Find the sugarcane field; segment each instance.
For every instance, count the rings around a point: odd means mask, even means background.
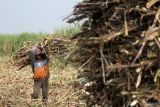
[[[160,107],[160,0],[78,0],[69,6],[70,1],[60,2],[59,7],[56,1],[41,1],[33,3],[30,3],[31,8],[19,7],[16,11],[20,13],[20,8],[24,11],[33,13],[31,19],[27,17],[28,21],[30,20],[30,23],[26,21],[26,25],[19,24],[20,28],[23,29],[27,28],[28,24],[35,27],[40,18],[36,18],[34,23],[33,21],[35,14],[44,12],[46,16],[46,20],[51,24],[59,26],[63,22],[67,27],[58,28],[51,32],[35,32],[34,29],[18,31],[19,33],[15,33],[8,31],[2,31],[6,25],[3,27],[0,26],[0,52],[0,107]],[[52,17],[55,22],[49,21],[50,14],[55,15],[55,19]],[[44,16],[41,24],[36,27],[46,26],[47,21],[43,26]],[[68,11],[66,6],[68,6],[68,10],[71,9],[67,15],[62,12]],[[18,29],[18,22],[15,21],[15,28]],[[49,9],[54,9],[53,13],[49,13]],[[16,7],[19,2],[15,2],[14,6]],[[2,20],[0,17],[0,23],[4,24]],[[38,9],[37,12],[31,10],[33,9]],[[56,21],[58,16],[61,21]],[[43,7],[46,3],[47,8]],[[51,2],[54,4],[53,8]],[[49,16],[46,15],[48,11]],[[62,14],[64,17],[60,18]]]

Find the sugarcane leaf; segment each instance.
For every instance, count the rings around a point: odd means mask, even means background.
[[[154,77],[154,82],[157,82],[158,77],[160,77],[160,70],[159,68]]]
[[[139,72],[139,74],[137,78],[136,87],[137,88],[138,88],[141,82],[142,74],[142,72]]]

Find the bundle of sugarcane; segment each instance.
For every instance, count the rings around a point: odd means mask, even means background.
[[[159,82],[160,53],[159,55],[160,43],[160,34],[158,33],[160,22],[160,0],[94,0],[83,0],[82,2],[77,4],[74,8],[73,14],[68,18],[68,22],[70,23],[83,20],[82,28],[82,32],[76,34],[71,38],[77,41],[77,47],[74,53],[73,52],[74,63],[79,69],[79,76],[81,83],[80,89],[84,90],[84,94],[82,98],[86,98],[86,102],[89,107],[96,105],[99,105],[103,107],[127,107],[131,106],[142,107],[148,107],[147,105],[154,102],[160,103],[159,101],[160,97]]]
[[[69,47],[70,41],[64,38],[56,37],[55,37],[52,35],[45,37],[41,42],[40,42],[35,45],[34,46],[41,47],[48,57],[52,58],[54,56],[59,55],[63,55],[67,53],[68,53],[69,49]],[[20,69],[30,64],[29,56],[29,52],[30,52],[33,46],[31,44],[31,42],[27,42],[29,41],[25,42],[23,46],[20,49],[13,53],[12,57],[11,58],[13,65],[17,66]]]

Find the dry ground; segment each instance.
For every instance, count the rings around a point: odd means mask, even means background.
[[[33,84],[31,68],[29,66],[19,71],[9,63],[9,57],[2,57],[1,55],[0,60],[0,85],[1,83],[0,90],[0,107],[46,107],[44,106],[51,107],[85,107],[84,103],[78,100],[78,96],[82,93],[81,92],[74,89],[73,89],[71,85],[72,81],[74,81],[76,77],[76,73],[74,68],[68,65],[63,67],[59,66],[54,67],[56,66],[50,68],[51,76],[49,80],[49,99],[47,105],[43,104],[41,101],[41,95],[40,98],[37,100],[31,100],[31,98],[30,96],[32,92],[32,88]]]

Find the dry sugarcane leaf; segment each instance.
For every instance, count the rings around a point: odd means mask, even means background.
[[[154,82],[158,82],[157,81],[160,76],[160,70],[159,68],[154,77]]]
[[[136,86],[136,88],[138,88],[141,82],[142,76],[142,72],[139,72],[137,79]]]
[[[135,100],[131,102],[130,105],[131,107],[135,107],[137,105],[138,101],[136,100]]]
[[[124,24],[125,32],[125,36],[128,36],[128,29],[127,18],[126,14],[127,12],[125,10],[124,17]]]
[[[150,0],[146,5],[147,8],[149,8],[155,4],[155,3],[160,2],[160,0]]]

